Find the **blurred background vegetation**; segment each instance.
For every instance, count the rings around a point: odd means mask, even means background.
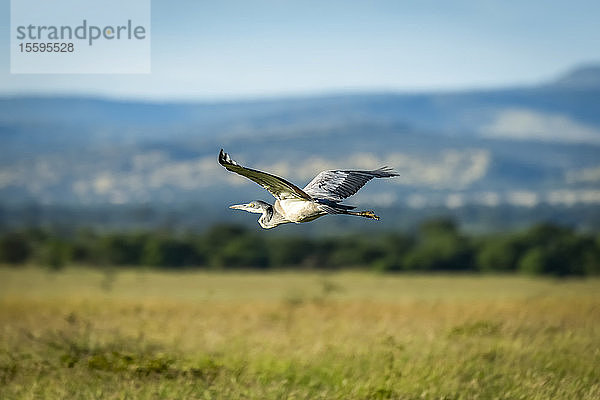
[[[18,267],[29,264],[44,265],[51,269],[58,269],[71,264],[100,267],[155,267],[175,270],[197,268],[222,269],[335,269],[364,269],[386,272],[421,272],[450,271],[510,273],[514,272],[535,275],[572,276],[600,275],[600,236],[596,233],[582,233],[571,228],[550,224],[538,224],[524,230],[483,234],[465,233],[451,218],[434,218],[422,222],[414,232],[397,231],[366,235],[354,233],[336,237],[296,235],[266,235],[259,231],[232,224],[218,224],[202,232],[167,230],[169,229],[109,232],[98,232],[88,228],[67,232],[54,229],[32,228],[4,232],[0,236],[0,262]]]

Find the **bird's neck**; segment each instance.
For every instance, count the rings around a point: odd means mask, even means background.
[[[273,211],[273,206],[269,205],[266,205],[262,210],[262,214],[258,221],[259,221],[259,224],[264,228],[268,228],[273,226],[270,223],[273,218],[274,210]]]
[[[261,217],[260,217],[258,221],[261,226],[266,229],[272,228],[277,226],[283,224],[291,222],[292,221],[287,220],[284,216],[277,212],[277,210],[271,205],[269,205],[263,209],[263,213]]]

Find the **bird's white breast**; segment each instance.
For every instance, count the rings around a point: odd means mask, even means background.
[[[275,202],[275,207],[277,211],[290,221],[297,223],[309,221],[314,219],[322,215],[322,213],[318,208],[317,204],[313,202],[300,199],[286,199],[284,200],[279,200]]]

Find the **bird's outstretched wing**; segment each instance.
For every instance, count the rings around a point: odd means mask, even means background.
[[[338,202],[354,194],[369,181],[374,178],[384,178],[398,176],[394,171],[387,167],[383,167],[379,169],[370,171],[350,170],[335,170],[323,171],[316,176],[302,191],[315,198],[320,198]]]
[[[244,167],[239,164],[230,158],[230,156],[221,149],[218,159],[219,163],[228,170],[243,176],[255,182],[270,192],[275,198],[279,200],[297,198],[309,200],[312,198],[300,188],[284,179],[268,173]]]

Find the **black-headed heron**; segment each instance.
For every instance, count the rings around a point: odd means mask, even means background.
[[[374,178],[386,178],[399,175],[386,166],[375,170],[334,170],[322,171],[309,183],[302,189],[284,179],[268,173],[248,168],[240,165],[221,149],[218,159],[219,163],[227,169],[243,176],[259,184],[272,194],[276,200],[274,205],[258,200],[245,204],[229,206],[230,208],[243,210],[248,212],[262,214],[258,221],[262,227],[268,229],[284,223],[297,223],[308,222],[327,214],[343,214],[359,216],[377,220],[380,218],[371,211],[351,211],[356,207],[340,204],[342,200],[354,194],[369,181]]]

